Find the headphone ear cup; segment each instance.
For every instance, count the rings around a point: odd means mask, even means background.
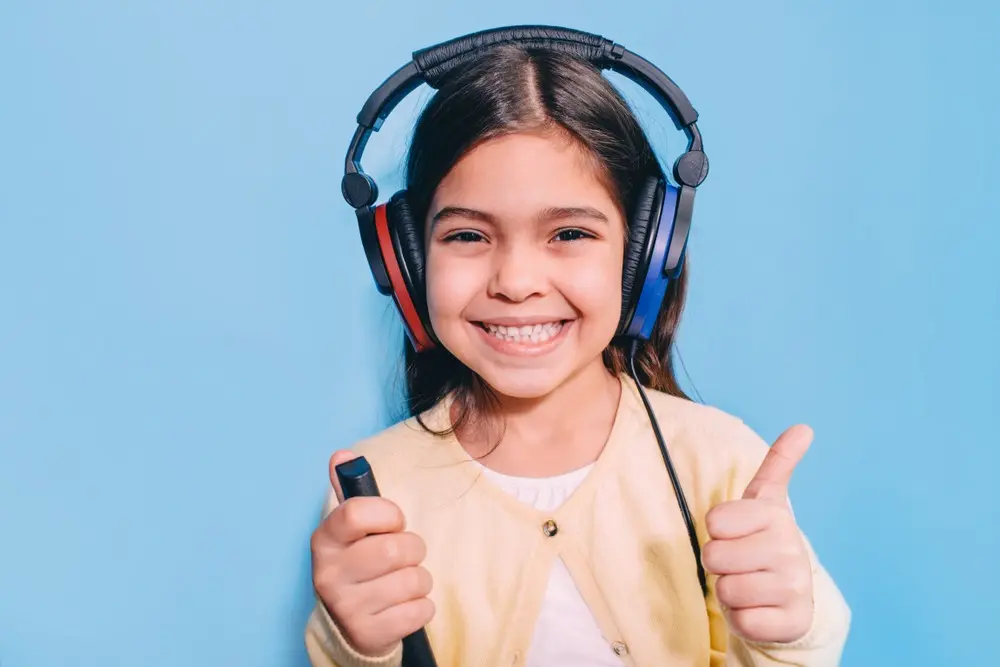
[[[648,268],[651,245],[656,234],[652,233],[662,208],[663,187],[661,177],[648,177],[638,190],[629,225],[629,239],[624,258],[622,284],[622,308],[618,330],[620,334],[627,331],[634,312],[638,296],[637,281],[640,285]]]
[[[420,227],[413,218],[406,197],[405,189],[394,194],[387,204],[387,211],[391,228],[396,238],[398,250],[401,262],[404,266],[404,275],[415,298],[423,293],[424,281],[424,263],[423,240]]]
[[[414,335],[425,341],[424,347],[430,347],[433,340],[433,336],[427,313],[424,274],[425,267],[422,226],[413,216],[404,189],[392,196],[385,206],[395,251],[400,267],[403,280],[419,321],[407,323]]]

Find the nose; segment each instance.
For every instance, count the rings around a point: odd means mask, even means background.
[[[543,258],[529,248],[521,247],[515,249],[511,244],[501,248],[494,254],[494,268],[488,288],[489,296],[515,302],[522,302],[534,296],[544,295],[548,282]]]

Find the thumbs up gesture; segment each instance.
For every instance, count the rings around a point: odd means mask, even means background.
[[[717,575],[716,594],[731,630],[745,639],[758,642],[792,642],[804,636],[812,624],[813,610],[811,565],[806,545],[793,517],[787,498],[787,488],[794,469],[812,442],[812,430],[800,424],[788,429],[775,441],[740,499],[723,503],[712,508],[705,519],[710,540],[703,549],[703,564],[708,572]]]

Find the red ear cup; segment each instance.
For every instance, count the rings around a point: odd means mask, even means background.
[[[407,335],[418,353],[435,346],[420,317],[404,278],[396,252],[392,234],[390,230],[386,206],[382,204],[375,208],[374,219],[380,251],[392,288],[392,294],[402,318]]]

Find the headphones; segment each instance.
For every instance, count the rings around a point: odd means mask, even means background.
[[[375,181],[363,171],[360,162],[367,141],[404,97],[424,82],[436,90],[449,73],[496,46],[506,44],[546,48],[580,57],[602,70],[609,69],[625,76],[653,95],[688,138],[688,147],[673,165],[674,186],[661,175],[650,178],[638,188],[629,223],[629,237],[625,253],[622,281],[622,309],[617,335],[633,339],[649,339],[670,282],[680,275],[691,223],[695,191],[708,175],[708,162],[697,125],[698,114],[678,86],[670,78],[647,60],[601,36],[566,28],[547,26],[512,26],[477,32],[413,52],[411,61],[389,76],[368,98],[357,117],[358,126],[348,148],[341,188],[345,201],[355,209],[365,253],[379,292],[393,297],[411,344],[419,353],[437,345],[427,314],[424,286],[423,223],[412,217],[404,189],[377,206],[378,190]]]

